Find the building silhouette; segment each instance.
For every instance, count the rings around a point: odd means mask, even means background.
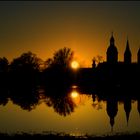
[[[113,32],[112,35],[110,39],[110,44],[107,50],[107,54],[106,52],[107,56],[107,62],[110,63],[117,63],[118,59],[118,51],[115,45],[115,40],[113,36]]]
[[[127,38],[126,49],[124,53],[124,63],[129,64],[131,64],[131,51],[130,51],[128,39]]]
[[[128,87],[137,86],[137,87],[140,86],[138,82],[136,82],[140,77],[140,49],[138,50],[137,57],[137,62],[132,62],[132,55],[131,50],[130,48],[128,38],[127,40],[125,49],[124,54],[124,61],[118,61],[118,51],[116,46],[115,45],[115,40],[113,35],[112,33],[110,40],[110,44],[108,48],[107,47],[106,58],[107,58],[106,61],[99,63],[96,67],[96,76],[97,82],[103,85],[108,86],[111,84],[115,85],[116,86]],[[135,82],[132,82],[133,81]]]
[[[137,54],[137,61],[139,65],[140,63],[140,47]]]
[[[115,45],[115,40],[113,34],[113,32],[110,39],[110,44],[108,48],[107,47],[106,58],[106,62],[112,64],[120,63],[118,61],[118,51],[116,46]],[[131,64],[132,62],[132,56],[131,49],[130,48],[128,39],[127,38],[126,47],[126,48],[124,52],[124,62],[122,63]],[[137,63],[139,63],[140,65],[140,49],[139,47],[137,54]]]

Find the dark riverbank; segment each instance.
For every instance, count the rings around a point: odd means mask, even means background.
[[[56,140],[56,139],[59,140],[74,140],[72,139],[80,140],[78,139],[83,140],[83,139],[86,140],[84,139],[91,140],[107,140],[109,139],[118,140],[122,139],[125,140],[129,139],[138,140],[140,139],[140,133],[124,134],[119,134],[119,133],[114,135],[110,135],[96,136],[91,136],[87,135],[81,136],[72,136],[68,134],[56,133],[58,134],[41,134],[37,133],[33,134],[28,133],[12,134],[11,135],[4,133],[0,133],[0,138],[6,138],[4,139],[19,138],[17,139],[21,138],[19,139],[24,138],[24,139],[26,138],[35,139],[33,138],[37,139],[35,138],[39,139],[43,139]]]

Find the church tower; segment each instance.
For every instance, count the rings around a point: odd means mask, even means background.
[[[139,65],[140,63],[140,47],[137,54],[137,61]]]
[[[131,55],[132,57],[131,52],[129,47],[129,43],[127,38],[126,49],[124,53],[124,63],[129,64],[131,63]]]
[[[117,49],[115,45],[115,41],[113,36],[113,32],[112,35],[110,39],[110,44],[107,50],[107,54],[106,52],[107,56],[107,62],[112,64],[117,63],[118,59],[118,53]]]

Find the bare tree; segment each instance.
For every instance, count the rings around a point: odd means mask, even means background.
[[[95,57],[93,57],[92,62],[93,62],[92,65],[93,68],[97,66],[95,65],[99,65],[98,64],[103,62],[104,60],[102,56],[98,55]]]
[[[8,66],[9,62],[8,62],[7,58],[3,57],[1,58],[0,59],[0,72],[7,72],[8,70]]]
[[[53,58],[48,58],[45,62],[45,64],[47,68],[51,68],[55,67],[56,69],[56,67],[63,68],[68,68],[70,66],[70,62],[71,62],[73,58],[73,53],[74,55],[73,50],[72,52],[70,48],[63,47],[65,48],[60,49],[54,53]]]

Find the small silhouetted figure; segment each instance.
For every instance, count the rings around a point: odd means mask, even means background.
[[[137,61],[139,65],[140,63],[140,47],[138,50],[137,57]]]
[[[131,52],[129,46],[129,42],[127,38],[126,49],[124,53],[124,63],[129,64],[131,63],[131,55],[132,57]]]
[[[129,118],[131,110],[131,99],[125,99],[124,102],[124,108],[126,115],[127,125],[128,127]]]
[[[110,45],[107,50],[107,62],[112,64],[117,63],[118,59],[118,53],[117,49],[115,45],[115,41],[113,36],[113,32],[112,35],[110,39]]]
[[[96,60],[93,59],[92,68],[96,68]]]
[[[117,100],[113,98],[109,98],[107,101],[107,113],[110,119],[111,131],[113,131],[113,127],[115,122],[114,119],[117,114],[118,110],[118,104]]]

